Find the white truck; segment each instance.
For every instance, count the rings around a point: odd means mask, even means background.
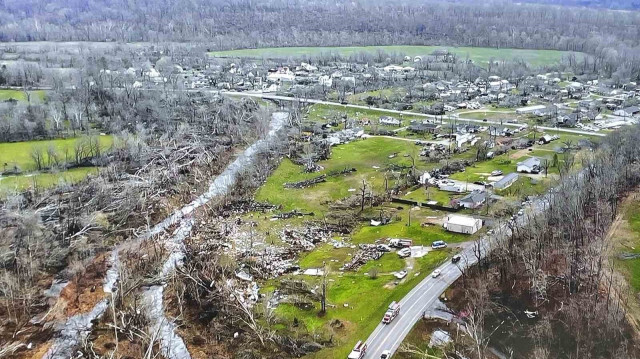
[[[360,359],[364,358],[366,352],[367,346],[367,344],[361,341],[358,341],[351,352],[348,356],[348,359]]]
[[[391,323],[399,313],[400,311],[400,304],[395,301],[393,301],[389,306],[387,311],[386,311],[382,320],[382,323],[387,324]]]
[[[412,240],[408,239],[391,238],[390,240],[389,238],[389,245],[390,247],[399,248],[404,248],[411,247],[412,245]]]

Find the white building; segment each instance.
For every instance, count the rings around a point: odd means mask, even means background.
[[[473,234],[482,228],[482,220],[471,217],[455,215],[448,215],[445,219],[443,226],[446,230],[457,233],[468,234]]]
[[[519,114],[524,114],[533,113],[537,111],[542,111],[546,109],[546,106],[542,105],[536,105],[532,106],[524,107],[516,109],[516,113]]]
[[[541,162],[539,158],[535,157],[531,157],[524,161],[520,162],[517,163],[517,172],[528,173],[538,173],[540,170],[540,166]]]

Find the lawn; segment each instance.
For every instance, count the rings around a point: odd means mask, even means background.
[[[409,111],[404,111],[402,116],[397,113],[393,113],[383,110],[355,108],[337,105],[315,104],[310,107],[307,120],[313,122],[325,123],[331,119],[340,119],[345,115],[350,119],[358,119],[356,120],[369,119],[372,123],[376,124],[381,116],[388,116],[397,118],[403,120],[405,126],[408,124],[408,120],[415,119],[424,119],[424,117],[411,115]]]
[[[95,173],[99,170],[94,167],[81,167],[77,168],[73,168],[62,172],[48,173],[36,173],[24,175],[1,177],[0,175],[0,194],[15,190],[18,191],[24,190],[31,187],[34,188],[49,188],[62,183],[75,183],[81,181],[90,174]]]
[[[505,174],[516,171],[516,165],[519,159],[511,159],[509,153],[494,157],[492,160],[477,162],[470,166],[463,172],[458,172],[450,176],[451,178],[456,180],[473,182],[478,181],[485,181],[487,177],[489,177],[491,172],[495,170],[501,170]]]
[[[45,152],[52,146],[61,158],[64,159],[66,154],[71,158],[73,157],[74,147],[79,138],[70,138],[66,139],[61,139],[38,141],[15,142],[7,143],[0,143],[0,166],[1,172],[12,169],[15,165],[24,172],[36,170],[36,166],[31,156],[32,151],[34,147],[41,147]],[[109,135],[99,137],[102,148],[106,151],[113,143],[113,137]],[[48,156],[45,154],[45,162],[48,162]]]
[[[387,99],[398,96],[401,97],[406,93],[406,90],[399,88],[386,88],[384,89],[368,91],[347,96],[347,101],[352,104],[366,105],[365,99],[370,96],[376,98],[387,98]]]
[[[410,227],[407,224],[406,218],[402,221],[397,221],[387,225],[374,227],[375,226],[364,226],[353,234],[352,239],[353,243],[372,243],[381,238],[407,238],[412,239],[414,245],[419,245],[430,246],[435,240],[443,240],[448,243],[458,243],[470,240],[471,236],[449,232],[438,225],[421,226],[419,214],[412,213],[413,219]],[[441,212],[437,217],[444,217],[445,213]],[[408,218],[408,215],[403,216]]]
[[[462,58],[468,58],[479,64],[488,64],[490,60],[512,60],[521,59],[534,66],[552,65],[572,53],[567,51],[510,49],[504,49],[473,47],[412,46],[399,45],[397,46],[376,46],[354,47],[284,47],[219,51],[210,52],[210,56],[223,57],[275,58],[314,56],[326,54],[336,54],[347,56],[362,53],[376,53],[380,52],[404,54],[408,56],[427,55],[438,49],[446,49]]]
[[[434,269],[447,259],[449,251],[439,251],[430,253],[424,257],[416,259],[414,266],[408,277],[397,285],[392,283],[396,280],[388,275],[382,275],[372,278],[363,274],[364,268],[356,273],[350,272],[342,274],[333,273],[329,274],[328,295],[329,306],[326,316],[318,316],[319,303],[315,303],[314,308],[306,310],[287,304],[282,304],[277,308],[276,313],[285,323],[287,328],[295,328],[294,323],[299,323],[300,329],[312,332],[324,330],[332,332],[335,345],[308,356],[310,358],[342,358],[346,357],[357,340],[366,339],[378,324],[391,301],[401,299],[418,283]],[[381,262],[384,269],[403,268],[391,258],[386,262]],[[341,329],[334,329],[328,324],[337,319],[345,326]],[[319,284],[320,279],[314,278],[308,281],[312,284]],[[375,261],[373,264],[367,264],[367,270],[376,265]],[[393,254],[385,254],[382,258],[396,256]]]
[[[419,149],[414,143],[397,139],[383,138],[371,138],[333,147],[331,158],[317,163],[325,169],[315,173],[304,173],[302,167],[295,164],[288,159],[284,159],[280,165],[261,188],[257,191],[256,200],[282,205],[284,210],[291,210],[296,209],[321,214],[327,211],[326,201],[333,201],[357,194],[357,190],[362,187],[363,179],[366,183],[368,188],[372,188],[376,192],[384,191],[385,175],[389,176],[385,168],[391,164],[408,166],[412,163],[409,157],[403,157],[406,153],[417,158]],[[284,183],[291,182],[296,182],[311,178],[336,170],[341,170],[347,168],[355,168],[356,172],[350,174],[327,178],[326,182],[302,189],[284,189]],[[421,168],[427,165],[416,160],[416,167]],[[389,178],[389,187],[393,186],[393,178]],[[396,157],[391,159],[387,156],[398,153]]]
[[[27,92],[20,90],[4,89],[0,89],[0,101],[4,101],[12,99],[21,102],[27,102]],[[35,101],[42,102],[45,97],[45,91],[41,90],[37,90],[33,91],[28,91],[31,101]]]

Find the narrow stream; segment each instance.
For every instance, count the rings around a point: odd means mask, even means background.
[[[160,275],[163,280],[180,264],[184,255],[183,248],[183,241],[190,235],[193,224],[193,212],[217,196],[227,194],[243,170],[254,163],[257,158],[257,154],[266,149],[278,139],[278,133],[288,122],[289,114],[285,112],[277,112],[272,115],[269,132],[264,138],[257,141],[249,147],[237,158],[218,176],[211,183],[207,191],[187,205],[176,211],[136,240],[136,244],[154,235],[166,232],[169,227],[179,223],[178,227],[167,242],[171,254],[164,264]],[[164,315],[163,294],[165,284],[148,287],[142,294],[147,316],[151,322],[152,329],[160,343],[162,354],[168,359],[191,359],[183,339],[175,332],[177,326]],[[105,298],[97,304],[90,312],[76,315],[56,327],[59,333],[42,359],[67,359],[73,356],[74,351],[87,337],[91,331],[94,321],[102,317],[109,305],[109,298]],[[106,274],[103,285],[104,291],[113,295],[116,290],[115,285],[118,279],[118,271],[119,265],[118,256],[119,248],[114,249],[109,259],[111,267]]]

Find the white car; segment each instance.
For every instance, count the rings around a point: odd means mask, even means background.
[[[401,270],[403,271],[397,272],[394,275],[396,278],[401,280],[402,279],[406,277],[408,273],[406,270]]]
[[[498,176],[503,174],[503,171],[499,170],[495,170],[491,172],[491,176]]]
[[[409,257],[411,254],[411,249],[409,248],[403,248],[397,252],[398,256],[400,256],[402,258]]]
[[[435,269],[432,273],[432,277],[435,278],[439,277],[441,273],[441,270],[439,269]]]
[[[391,351],[389,350],[384,350],[381,355],[380,358],[381,359],[387,359],[391,358]]]

